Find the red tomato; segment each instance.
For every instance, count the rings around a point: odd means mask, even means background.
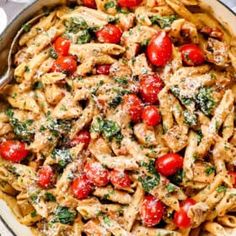
[[[111,183],[115,186],[115,188],[121,189],[125,188],[129,188],[131,184],[131,180],[128,174],[123,171],[116,170],[112,170],[110,173],[110,179]]]
[[[165,176],[169,176],[174,174],[179,170],[183,168],[183,158],[179,155],[174,153],[170,153],[165,155],[164,155],[156,160],[155,167],[158,172]]]
[[[181,207],[179,211],[175,212],[174,217],[174,223],[180,228],[189,228],[191,225],[191,220],[188,216],[188,211],[190,207],[196,204],[196,201],[190,198],[185,200],[180,204]]]
[[[133,122],[139,122],[141,118],[142,110],[143,109],[142,106],[141,100],[134,94],[129,94],[124,96],[124,107],[128,109],[130,117]]]
[[[19,162],[23,159],[26,158],[29,153],[30,152],[26,149],[25,144],[19,141],[13,140],[7,140],[0,143],[0,155],[2,158],[12,162]]]
[[[118,5],[121,7],[132,8],[137,6],[143,1],[141,0],[118,0]]]
[[[110,69],[111,65],[107,64],[103,65],[98,65],[96,69],[96,72],[97,74],[108,75],[110,74]]]
[[[168,35],[164,31],[160,31],[153,37],[148,45],[147,50],[147,55],[149,60],[153,65],[162,67],[164,66],[171,60],[172,56],[172,44],[171,40]]]
[[[161,79],[156,75],[145,75],[141,77],[140,82],[140,92],[143,100],[148,103],[153,104],[157,103],[158,101],[158,95],[161,90],[163,87],[163,83]]]
[[[99,162],[90,162],[85,165],[85,172],[88,178],[94,185],[99,187],[106,186],[109,182],[109,171],[102,166]]]
[[[147,196],[146,196],[142,204],[140,211],[141,219],[144,225],[150,227],[154,226],[160,222],[163,216],[164,212],[164,207],[162,203],[156,198],[150,195],[149,195]]]
[[[96,32],[96,36],[97,36],[99,42],[106,43],[111,43],[118,44],[120,41],[122,34],[122,32],[120,28],[116,26],[111,24],[107,24],[100,30]]]
[[[151,106],[146,106],[143,110],[142,115],[142,119],[144,122],[145,123],[150,126],[154,126],[158,125],[161,121],[161,116],[156,106],[150,105]]]
[[[70,56],[59,56],[55,61],[51,69],[52,72],[61,72],[65,73],[72,74],[76,71],[77,66],[77,62],[75,58],[76,57]]]
[[[96,8],[96,4],[95,0],[82,0],[83,5],[90,8]]]
[[[233,187],[236,188],[236,172],[230,171],[229,174],[230,175],[232,179]]]
[[[182,59],[185,65],[192,66],[197,66],[201,65],[205,62],[205,58],[204,53],[197,45],[193,44],[187,44],[180,47],[180,51],[182,56]]]
[[[82,175],[73,180],[72,185],[71,183],[71,188],[74,195],[79,199],[83,199],[87,198],[92,191],[93,189],[93,187],[91,183],[85,174]]]
[[[75,146],[80,143],[83,143],[85,148],[89,145],[90,141],[90,133],[88,131],[84,130],[83,130],[79,132],[74,139],[70,141],[70,146],[73,146],[71,147]]]
[[[52,168],[49,166],[42,166],[38,171],[37,176],[38,174],[38,178],[37,182],[39,186],[43,188],[47,188],[53,183],[53,179],[54,175]]]
[[[175,212],[174,217],[174,222],[176,226],[183,229],[188,228],[191,226],[191,220],[188,216],[185,210],[183,209],[178,210],[180,211]]]
[[[54,48],[56,52],[60,55],[65,56],[67,56],[69,53],[70,44],[71,44],[70,40],[66,39],[62,37],[58,37],[55,41],[54,44]]]

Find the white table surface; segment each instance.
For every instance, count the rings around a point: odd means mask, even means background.
[[[24,3],[30,2],[30,0],[0,0],[0,33],[4,30],[7,24],[7,21],[8,17],[4,10],[3,10],[2,6],[8,5],[10,7],[11,2],[15,2]],[[0,236],[14,236],[6,227],[2,221],[1,222],[1,217],[0,220]],[[222,0],[228,7],[236,12],[236,0]]]

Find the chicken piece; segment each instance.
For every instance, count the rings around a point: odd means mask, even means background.
[[[58,104],[62,98],[63,98],[65,94],[64,95],[64,90],[60,88],[54,84],[50,85],[49,85],[45,87],[45,95],[46,99],[49,104],[54,105]]]
[[[122,61],[118,61],[111,65],[110,71],[110,75],[113,77],[118,78],[124,77],[126,78],[131,76],[132,74],[132,72],[130,68],[127,64]]]
[[[208,26],[205,26],[199,31],[203,34],[209,37],[211,37],[217,39],[221,41],[223,39],[224,33],[218,28],[212,28]]]
[[[207,46],[205,49],[206,57],[207,61],[208,61],[218,66],[225,67],[227,67],[229,64],[229,46],[224,42],[222,42],[216,39],[210,38],[208,40]]]
[[[127,31],[131,28],[133,27],[135,20],[135,15],[134,13],[130,13],[128,14],[118,14],[119,23],[118,24],[123,31]]]
[[[84,225],[83,230],[85,234],[86,232],[86,235],[91,236],[110,236],[111,234],[111,233],[107,231],[104,227],[100,226],[100,223],[94,220],[91,220],[89,221]]]
[[[193,181],[196,182],[204,183],[209,184],[213,181],[215,174],[214,167],[207,163],[203,162],[195,162],[192,168],[193,168]]]
[[[156,140],[154,128],[145,124],[146,123],[139,123],[134,126],[134,133],[139,142],[144,145],[149,146],[155,145],[157,142]]]
[[[174,152],[178,152],[188,145],[188,136],[185,131],[186,131],[184,127],[177,126],[173,126],[172,128],[167,131],[165,135],[163,135],[163,138],[167,146]]]

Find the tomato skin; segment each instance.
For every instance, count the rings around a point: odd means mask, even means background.
[[[145,75],[140,78],[140,93],[141,95],[143,100],[147,103],[152,104],[156,104],[158,101],[158,95],[160,91],[161,91],[163,87],[163,83],[161,79],[156,75]]]
[[[47,188],[50,187],[51,184],[52,186],[54,174],[52,168],[49,166],[43,166],[38,170],[37,177],[38,175],[38,179],[37,182],[39,186],[43,188]]]
[[[153,37],[148,45],[147,50],[147,55],[149,60],[153,65],[161,67],[165,66],[171,59],[172,57],[172,42],[169,36],[164,31],[160,31]]]
[[[180,47],[180,51],[182,56],[182,59],[185,65],[192,66],[197,66],[201,65],[205,62],[205,58],[204,53],[197,45],[193,44],[187,44]]]
[[[93,187],[91,183],[85,174],[83,174],[73,180],[71,186],[72,191],[76,198],[80,199],[84,199],[87,198],[92,191],[93,189]]]
[[[185,210],[183,209],[178,210],[180,211],[175,212],[174,217],[174,222],[176,226],[182,229],[185,229],[190,227],[191,225],[191,220],[188,216]]]
[[[143,1],[141,0],[118,0],[118,5],[121,7],[132,8],[137,6]]]
[[[139,122],[141,118],[142,110],[143,109],[141,100],[134,94],[129,94],[124,96],[124,107],[127,108],[132,121],[135,122]]]
[[[63,56],[67,56],[69,53],[70,44],[71,44],[70,40],[67,39],[62,37],[58,37],[55,41],[54,44],[54,48],[57,53],[58,54]]]
[[[117,26],[111,24],[107,24],[100,30],[96,32],[96,35],[99,42],[104,43],[109,43],[118,44],[120,41],[122,34],[122,33],[121,29]]]
[[[196,201],[190,198],[189,198],[185,200],[180,204],[181,207],[179,211],[175,212],[174,217],[174,222],[178,227],[183,229],[188,228],[191,226],[191,220],[188,216],[188,211],[190,207],[196,204]]]
[[[150,227],[154,226],[160,222],[164,214],[164,205],[156,198],[154,196],[148,195],[149,196],[145,196],[145,197],[140,210],[141,219],[144,225]]]
[[[83,5],[90,8],[94,8],[95,9],[96,8],[96,4],[95,0],[82,0]]]
[[[97,74],[108,75],[110,74],[110,69],[111,65],[107,64],[103,65],[98,65],[96,69],[96,72]]]
[[[231,176],[232,179],[233,187],[236,188],[236,172],[231,171],[227,173]]]
[[[78,133],[74,139],[70,141],[70,146],[73,147],[80,143],[83,143],[85,148],[88,147],[88,146],[90,142],[91,136],[90,138],[90,134],[87,130],[83,130],[79,132]]]
[[[101,187],[106,186],[109,182],[109,171],[102,166],[99,162],[89,162],[91,163],[86,163],[85,168],[85,172],[89,180],[96,186]]]
[[[65,73],[72,74],[76,71],[77,67],[77,62],[75,58],[76,57],[70,56],[59,56],[54,62],[54,63],[51,69],[52,72],[61,72]]]
[[[29,150],[27,150],[24,143],[19,141],[13,140],[7,140],[0,143],[0,156],[4,159],[13,162],[19,162],[23,159],[26,158],[29,153]]]
[[[144,122],[145,123],[150,126],[154,126],[158,125],[161,121],[161,116],[156,106],[150,105],[151,106],[146,106],[143,110],[142,115],[142,119]]]
[[[174,174],[179,170],[183,168],[183,158],[179,155],[174,153],[171,153],[164,155],[157,159],[155,163],[155,167],[158,172],[165,176],[170,176]]]
[[[131,180],[129,176],[126,172],[118,170],[112,170],[110,173],[110,179],[111,183],[115,186],[115,188],[121,189],[128,188],[131,186]]]

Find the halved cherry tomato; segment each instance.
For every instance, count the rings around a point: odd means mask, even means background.
[[[154,126],[158,125],[161,121],[161,116],[156,106],[150,105],[151,106],[146,106],[143,110],[142,115],[142,119],[144,122],[145,123],[150,126]]]
[[[83,174],[73,180],[71,186],[72,191],[76,198],[77,197],[79,199],[83,199],[87,198],[92,191],[93,189],[93,187],[91,183],[85,174]]]
[[[181,203],[181,207],[179,211],[175,212],[174,217],[174,222],[178,227],[183,229],[188,228],[191,226],[191,220],[188,216],[188,211],[190,207],[196,204],[196,201],[190,198],[191,199],[187,199]]]
[[[141,100],[134,94],[129,94],[124,96],[124,106],[128,111],[132,121],[135,122],[139,122],[141,118],[142,110],[143,109]]]
[[[236,188],[236,172],[230,171],[228,174],[230,175],[232,179],[233,187]]]
[[[121,29],[117,26],[111,24],[107,24],[100,30],[96,32],[96,35],[99,42],[106,43],[111,43],[118,44],[120,41],[122,34],[122,33]]]
[[[96,4],[95,0],[82,0],[83,5],[90,8],[94,8],[95,9],[96,8]]]
[[[54,174],[52,168],[49,166],[43,166],[38,170],[37,177],[38,175],[38,179],[37,182],[39,186],[43,188],[47,188],[50,187],[51,184],[52,186]]]
[[[54,44],[54,48],[58,55],[67,56],[69,53],[70,44],[71,44],[70,40],[67,39],[62,37],[58,37],[55,41]]]
[[[183,158],[179,155],[174,153],[170,153],[165,155],[157,159],[155,163],[155,167],[158,172],[165,176],[169,176],[174,174],[179,170],[183,168]]]
[[[126,172],[118,170],[112,170],[110,173],[110,180],[111,182],[115,187],[116,188],[120,189],[129,188],[131,184],[131,180],[129,176]]]
[[[156,198],[153,196],[149,195],[145,197],[140,210],[141,219],[144,225],[150,227],[154,226],[160,222],[163,216],[164,212],[164,206],[161,201],[160,201]]]
[[[148,45],[147,50],[147,55],[149,60],[153,65],[162,67],[164,66],[171,60],[172,56],[172,42],[170,38],[165,31],[160,31],[153,37]]]
[[[70,145],[71,147],[75,146],[80,143],[83,143],[85,148],[89,145],[90,141],[90,133],[88,131],[84,130],[83,130],[79,132],[74,139],[70,141]]]
[[[161,91],[163,87],[163,83],[161,79],[156,75],[143,75],[140,79],[140,92],[143,100],[148,103],[153,104],[157,103],[158,101],[158,95],[160,91]]]
[[[197,66],[201,65],[205,62],[205,58],[204,53],[197,45],[193,44],[187,44],[180,47],[180,51],[182,56],[182,59],[185,65],[192,66]]]
[[[132,8],[137,6],[143,1],[141,0],[118,0],[118,5],[121,7]]]
[[[52,72],[61,72],[69,74],[73,74],[76,70],[77,66],[77,63],[75,57],[71,56],[59,56],[55,61],[51,69]]]
[[[110,69],[111,65],[107,64],[103,65],[98,65],[96,69],[97,74],[108,75],[110,74]]]
[[[13,140],[7,140],[0,143],[0,155],[2,158],[12,162],[19,162],[23,159],[26,158],[29,153],[29,152],[26,148],[24,143],[19,141]]]
[[[109,182],[109,171],[102,166],[99,162],[87,162],[85,166],[85,172],[88,178],[94,185],[99,187],[106,186]]]

